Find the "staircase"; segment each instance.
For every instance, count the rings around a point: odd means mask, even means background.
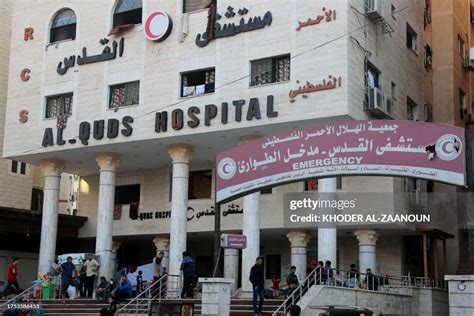
[[[99,316],[100,309],[109,306],[106,304],[97,304],[93,299],[77,299],[73,300],[65,300],[65,304],[62,300],[44,300],[40,301],[36,300],[32,300],[27,304],[41,304],[45,315],[60,316]],[[233,299],[231,301],[230,316],[253,316],[252,299]],[[271,315],[283,302],[283,300],[268,299],[264,301],[262,315]],[[201,301],[197,299],[193,300],[187,300],[185,301],[194,304],[194,315],[201,315]],[[148,315],[148,311],[142,307],[140,315]],[[163,304],[174,302],[179,302],[176,300],[162,300]],[[4,300],[0,300],[0,305],[7,301]],[[3,314],[4,310],[0,310],[0,315]]]

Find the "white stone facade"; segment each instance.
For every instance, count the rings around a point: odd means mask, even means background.
[[[102,50],[99,40],[107,36],[111,27],[114,1],[64,1],[16,2],[13,8],[10,65],[4,148],[4,156],[38,164],[41,159],[51,158],[64,160],[66,172],[81,175],[78,214],[89,218],[80,232],[80,238],[93,238],[97,236],[99,205],[99,169],[95,157],[100,152],[113,152],[121,157],[113,185],[140,184],[140,214],[155,214],[171,210],[170,189],[172,160],[168,153],[169,145],[184,143],[192,145],[194,154],[188,170],[215,170],[213,163],[216,152],[238,146],[240,136],[251,135],[263,136],[301,126],[344,119],[366,119],[372,117],[364,111],[364,50],[370,53],[369,60],[380,72],[380,85],[384,94],[390,94],[392,82],[396,84],[393,109],[393,118],[406,119],[406,96],[417,102],[420,119],[423,102],[423,57],[421,43],[423,28],[422,3],[415,0],[396,2],[395,20],[390,15],[390,3],[382,1],[385,20],[394,28],[392,35],[382,34],[382,29],[358,13],[364,11],[363,0],[345,1],[218,1],[217,10],[222,16],[229,4],[236,10],[245,6],[249,11],[247,17],[260,16],[271,10],[273,20],[271,26],[226,38],[216,39],[203,48],[197,47],[194,40],[197,34],[205,32],[208,12],[204,10],[189,13],[189,28],[184,41],[180,40],[185,17],[182,13],[182,1],[143,1],[143,22],[152,11],[163,10],[170,14],[174,26],[170,37],[161,43],[148,41],[143,34],[144,22],[119,35],[109,36],[110,41],[124,39],[124,55],[114,60],[74,66],[61,76],[56,71],[58,63],[66,57],[80,54],[84,46],[92,55]],[[285,236],[289,232],[283,226],[283,193],[300,192],[304,189],[302,182],[273,188],[272,194],[260,196],[260,228],[263,235],[260,248],[282,254],[282,275],[290,264],[290,245],[287,239],[280,245],[273,244],[267,236]],[[150,248],[154,236],[168,236],[172,231],[170,218],[131,220],[128,215],[129,205],[123,205],[121,219],[113,221],[112,236],[122,238],[139,235],[150,237]],[[292,56],[290,81],[250,87],[250,61],[285,54]],[[121,120],[125,116],[134,117],[132,135],[96,140],[91,137],[85,146],[77,139],[80,122],[115,118]],[[401,232],[387,237],[382,232],[377,247],[377,270],[392,275],[404,274],[402,236]],[[215,66],[216,92],[192,98],[180,98],[181,73]],[[72,113],[63,132],[64,145],[56,144],[56,119],[45,119],[45,97],[68,92],[74,92]],[[173,130],[168,121],[168,132],[155,132],[156,111],[186,110],[192,106],[200,107],[199,127]],[[375,177],[343,178],[341,191],[388,192],[400,191],[402,181],[398,179]],[[49,29],[53,16],[62,8],[71,8],[77,16],[76,39],[49,44]],[[109,85],[140,80],[140,104],[115,111],[109,109]],[[214,230],[213,216],[196,216],[214,206],[214,199],[189,200],[187,232],[209,234]],[[334,89],[308,94],[307,98],[298,95],[292,103],[287,92],[308,82],[319,83],[330,75],[341,78],[341,85]],[[338,235],[339,268],[345,269],[359,257],[356,237]],[[228,124],[220,124],[220,111],[209,127],[204,124],[205,105],[214,104],[219,108],[223,102],[229,103]],[[323,8],[337,11],[337,19],[295,30],[299,22],[322,13]],[[232,214],[221,218],[222,231],[242,231],[242,214]],[[259,99],[262,119],[247,121],[245,117],[250,97]],[[418,52],[406,48],[406,26],[407,22],[419,35]],[[232,100],[245,99],[242,121],[236,122]],[[53,128],[55,146],[42,147],[42,143],[45,128]],[[267,95],[272,95],[278,116],[270,119],[266,115]],[[27,124],[18,123],[18,112],[26,107],[30,114]],[[31,68],[31,78],[26,82],[20,81],[19,72],[24,68]],[[34,40],[23,41],[25,27],[34,27]],[[316,251],[317,230],[307,248]],[[35,12],[29,17],[26,25],[24,12]],[[243,198],[232,203],[243,208]],[[361,26],[368,24],[366,37]],[[452,271],[457,263],[451,262],[448,269]],[[238,16],[228,20],[237,23]],[[230,208],[229,204],[221,206],[223,210]],[[74,145],[67,142],[73,139],[77,140]]]

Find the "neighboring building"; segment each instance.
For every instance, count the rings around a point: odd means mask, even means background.
[[[59,199],[53,191],[59,189],[59,176],[63,171],[80,176],[77,214],[88,218],[78,236],[84,241],[96,240],[95,252],[101,256],[102,273],[110,276],[117,258],[120,265],[137,265],[150,262],[157,250],[166,252],[171,274],[177,273],[182,250],[191,249],[200,276],[212,276],[213,215],[215,178],[214,155],[251,139],[321,122],[375,118],[425,120],[430,115],[423,105],[428,102],[435,105],[432,115],[436,116],[436,104],[425,94],[423,1],[377,1],[382,9],[366,8],[365,1],[279,1],[245,2],[217,1],[217,11],[222,23],[239,23],[240,18],[261,17],[263,23],[251,31],[212,38],[207,29],[214,1],[157,1],[121,0],[89,2],[42,1],[33,3],[15,2],[12,22],[10,67],[4,148],[4,156],[40,166],[46,178],[43,208],[43,225],[39,270],[46,273],[54,254],[55,231],[43,228],[54,227]],[[241,232],[253,214],[261,224],[257,234],[248,240],[249,249],[243,251],[240,276],[233,276],[244,290],[249,290],[248,273],[257,253],[264,256],[267,284],[275,276],[283,279],[292,263],[292,248],[303,249],[297,272],[304,278],[307,259],[331,259],[335,268],[348,269],[350,263],[359,262],[359,244],[372,247],[371,268],[379,274],[426,276],[428,262],[427,235],[439,234],[446,243],[442,274],[455,272],[458,265],[458,230],[441,222],[433,224],[432,230],[421,232],[407,228],[395,231],[373,230],[348,230],[318,241],[318,231],[305,229],[288,231],[283,225],[283,193],[309,191],[328,186],[349,192],[408,192],[415,195],[433,185],[426,181],[385,177],[345,177],[288,184],[245,197],[222,206],[221,229],[226,232]],[[146,17],[158,10],[168,13],[174,25],[168,38],[156,43],[146,38]],[[334,80],[334,88],[292,97],[288,92],[307,82],[314,84]],[[28,123],[18,122],[18,113],[24,109],[29,111]],[[23,68],[31,69],[29,80],[22,82],[19,77]],[[170,32],[165,17],[159,22],[164,34]],[[28,27],[34,29],[34,38],[24,41]],[[319,15],[323,18],[317,23],[300,23]],[[187,221],[187,228],[180,230],[179,219]],[[176,225],[171,225],[171,214],[178,214]],[[421,259],[425,238],[425,263]],[[94,250],[84,243],[84,252]]]
[[[470,127],[474,123],[472,115],[472,106],[474,55],[470,57],[470,47],[474,47],[474,40],[472,36],[474,21],[471,0],[448,1],[436,0],[434,1],[425,1],[425,25],[423,46],[424,64],[425,98],[424,111],[429,119],[436,123],[448,124],[463,127]],[[472,226],[466,225],[469,220],[468,214],[464,212],[465,207],[458,209],[460,215],[458,236],[459,254],[460,262],[457,270],[461,274],[474,271],[474,237]],[[431,187],[437,192],[455,192],[456,188],[437,183]],[[460,193],[463,189],[457,189]]]

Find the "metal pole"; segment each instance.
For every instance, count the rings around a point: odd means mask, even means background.
[[[219,266],[220,252],[221,251],[220,244],[221,227],[220,223],[221,215],[220,207],[220,203],[215,203],[215,215],[214,236],[214,265],[217,270],[218,264]]]

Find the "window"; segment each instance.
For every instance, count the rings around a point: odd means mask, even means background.
[[[380,71],[376,68],[370,63],[368,61],[367,65],[366,84],[369,89],[372,88],[380,88],[380,81],[379,79],[380,75]]]
[[[394,102],[398,99],[396,99],[396,82],[395,84],[392,80],[391,85],[391,97],[393,102],[391,103],[396,103]]]
[[[426,44],[425,46],[424,53],[424,64],[425,68],[430,68],[432,65],[432,56],[433,54],[432,49],[430,45]]]
[[[181,97],[185,97],[204,94],[210,93],[214,92],[215,86],[215,68],[206,69],[191,72],[183,73],[181,75]]]
[[[253,61],[251,63],[251,79],[250,86],[256,86],[271,83],[282,82],[290,80],[290,55],[269,58]]]
[[[318,179],[313,179],[309,180],[306,180],[305,183],[304,191],[318,191]],[[342,177],[336,177],[336,188],[338,189],[342,189]]]
[[[464,41],[461,35],[458,35],[457,43],[458,47],[458,52],[462,57],[464,54]]]
[[[119,0],[115,8],[113,19],[113,28],[120,26],[138,24],[142,23],[142,0]]]
[[[46,109],[45,118],[56,118],[63,115],[71,115],[72,111],[73,93],[69,93],[65,94],[58,95],[46,97]]]
[[[411,98],[407,97],[407,120],[411,120],[416,121],[418,120],[418,116],[417,105]]]
[[[279,254],[268,254],[270,255],[266,255],[265,262],[265,273],[266,271],[265,278],[267,279],[271,279],[276,278],[280,279],[281,277],[281,255]]]
[[[417,52],[417,34],[411,26],[407,23],[406,26],[406,43],[407,47],[411,49],[412,51]]]
[[[37,188],[32,188],[32,189],[31,210],[42,211],[43,201],[43,195],[44,195],[42,190]]]
[[[14,173],[25,175],[26,175],[26,163],[17,161],[16,160],[12,160],[11,163],[11,172]]]
[[[462,120],[464,119],[464,115],[467,113],[466,96],[466,95],[463,90],[459,89],[459,107],[460,119]]]
[[[50,31],[50,43],[52,43],[64,40],[70,39],[74,40],[76,36],[76,16],[74,12],[70,9],[63,9],[57,13],[53,20]]]
[[[396,16],[395,15],[396,11],[396,7],[392,4],[391,5],[391,17],[395,20],[396,20]]]
[[[215,5],[216,4],[216,0],[183,0],[183,13],[191,12],[200,10],[208,8],[213,4]]]
[[[272,188],[270,187],[271,188],[267,188],[260,191],[261,194],[272,194]]]
[[[116,186],[115,189],[115,205],[131,204],[131,202],[139,202],[140,200],[140,184],[133,184],[135,185],[130,185]]]
[[[204,170],[202,171],[193,171],[189,173],[188,192],[188,199],[194,199],[211,198],[212,174],[212,170]]]
[[[425,0],[424,15],[424,27],[426,28],[427,25],[431,23],[431,0]]]
[[[424,110],[425,114],[424,113],[425,121],[428,122],[433,122],[433,118],[432,105],[430,103],[426,103],[424,106]]]
[[[137,82],[132,82],[110,86],[110,93],[109,108],[117,109],[120,107],[135,105],[139,105],[139,94],[140,86],[139,81],[135,81]]]

